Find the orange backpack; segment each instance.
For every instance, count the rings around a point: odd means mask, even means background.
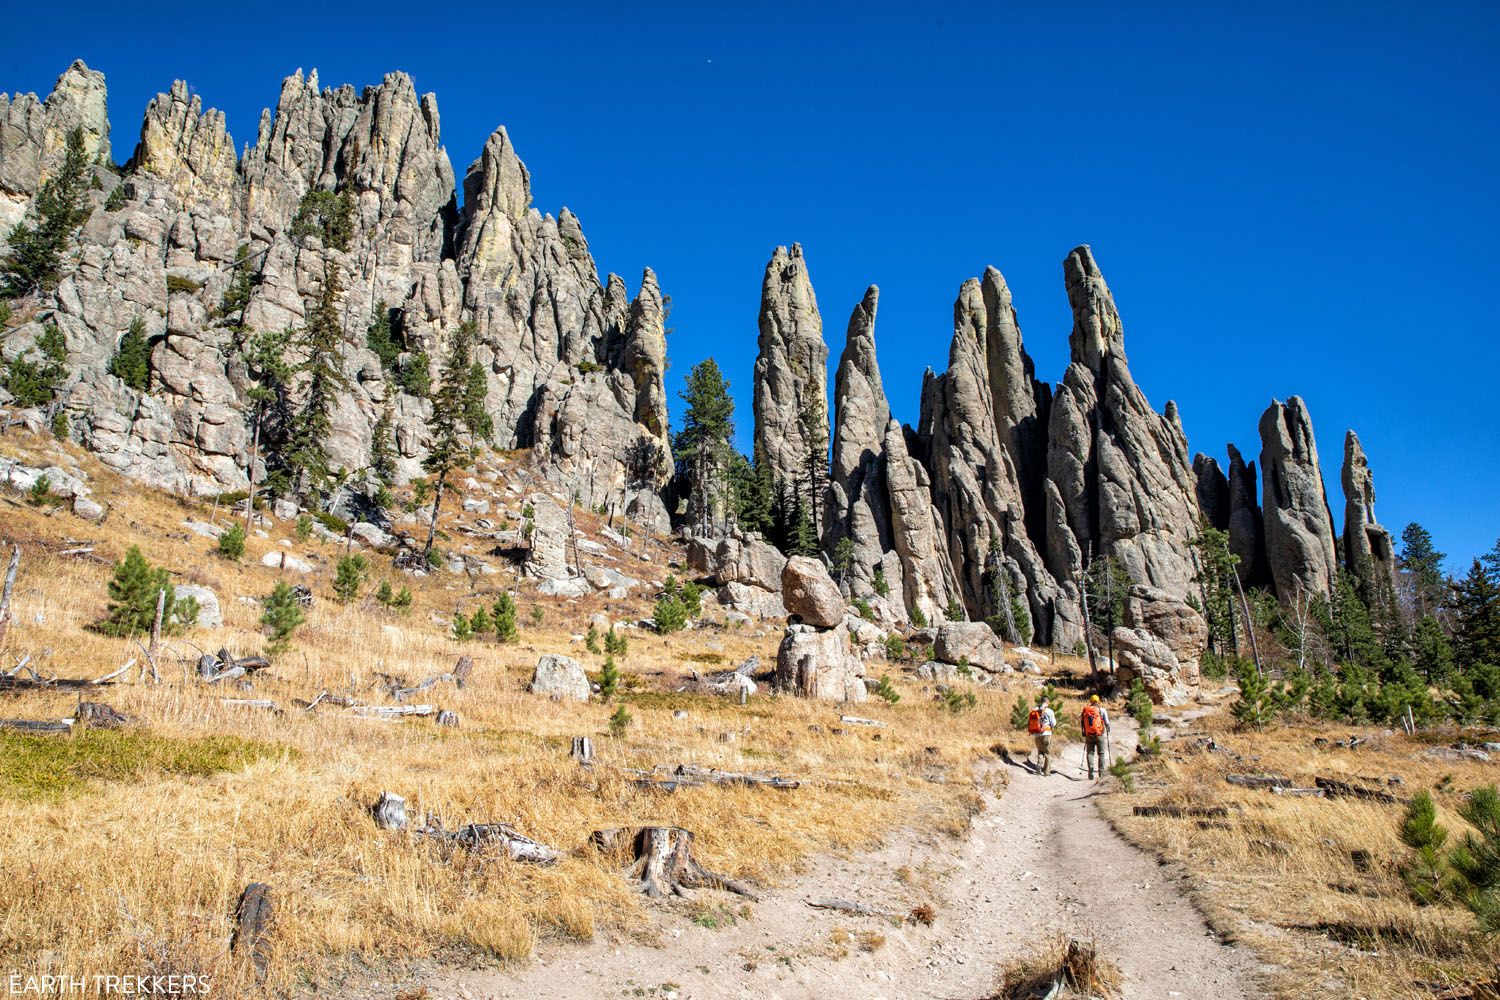
[[[1090,705],[1083,709],[1081,722],[1083,733],[1087,736],[1101,736],[1104,732],[1103,712],[1096,706]]]
[[[1033,708],[1030,712],[1028,720],[1028,732],[1032,734],[1039,734],[1043,732],[1043,728],[1041,712],[1039,708]]]

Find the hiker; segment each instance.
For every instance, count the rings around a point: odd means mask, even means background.
[[[1096,777],[1095,762],[1097,756],[1099,777],[1104,774],[1107,742],[1110,734],[1110,723],[1107,711],[1100,701],[1100,697],[1096,694],[1091,697],[1090,703],[1081,711],[1081,728],[1084,738],[1088,777],[1092,779]]]
[[[1048,698],[1043,697],[1038,707],[1031,709],[1028,720],[1028,730],[1034,737],[1041,774],[1045,776],[1050,773],[1052,732],[1056,724],[1056,715],[1049,706]]]

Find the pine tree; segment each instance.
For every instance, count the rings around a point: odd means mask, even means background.
[[[424,350],[409,354],[400,365],[397,381],[400,389],[407,394],[424,399],[430,395],[432,381],[430,356]]]
[[[368,575],[368,567],[363,555],[353,554],[342,557],[338,562],[333,587],[336,598],[340,603],[350,604],[356,598]]]
[[[112,636],[129,636],[149,632],[153,626],[160,592],[165,590],[164,619],[170,619],[179,606],[166,568],[152,566],[137,545],[131,545],[121,562],[115,565],[114,574],[107,587],[109,601],[105,619],[97,626],[99,631]]]
[[[488,443],[493,439],[493,421],[486,408],[488,385],[487,377],[482,364],[476,361],[469,365],[464,384],[462,404],[463,410],[463,422],[469,433],[471,446],[481,441]]]
[[[249,486],[246,508],[246,530],[252,522],[257,487],[256,470],[267,423],[284,415],[288,398],[288,387],[291,377],[291,368],[285,358],[285,350],[291,335],[290,331],[256,333],[249,337],[241,355],[253,383],[245,393],[251,408],[252,441],[247,476]]]
[[[514,642],[518,637],[517,616],[517,611],[514,601],[508,593],[502,592],[495,602],[493,609],[493,622],[498,640],[502,643]]]
[[[245,321],[245,314],[251,299],[257,275],[251,266],[250,248],[248,244],[241,244],[237,250],[231,279],[222,296],[219,308],[219,315],[234,334],[236,346],[242,346],[249,331]]]
[[[616,692],[620,681],[620,675],[613,656],[607,656],[602,668],[599,681],[601,698],[607,702],[611,700]]]
[[[591,623],[585,636],[584,642],[586,651],[598,655],[601,651],[599,640],[599,633],[596,625]]]
[[[381,413],[372,431],[370,460],[371,470],[380,485],[388,488],[394,485],[398,474],[391,409],[388,405]]]
[[[628,638],[623,634],[612,627],[605,633],[604,649],[607,654],[623,658],[628,653]]]
[[[475,635],[482,635],[489,632],[493,627],[491,617],[487,609],[482,604],[470,615],[470,626]]]
[[[745,456],[731,449],[728,459],[728,475],[735,519],[742,529],[757,533],[767,540],[773,540],[775,536],[775,523],[773,514],[774,494],[769,474],[764,466],[752,464]]]
[[[89,158],[85,150],[82,127],[75,127],[66,135],[64,160],[57,173],[42,185],[33,204],[34,223],[19,222],[8,235],[8,252],[0,263],[0,298],[18,297],[49,289],[57,283],[62,255],[76,231],[90,215],[87,203]]]
[[[129,387],[139,392],[145,392],[148,387],[150,352],[146,338],[144,321],[138,317],[132,320],[108,366],[108,373],[119,378]]]
[[[1419,618],[1433,613],[1441,606],[1444,581],[1442,566],[1445,554],[1437,550],[1430,532],[1418,523],[1412,522],[1402,530],[1402,546],[1397,560],[1408,589],[1414,618]]]
[[[1194,582],[1198,586],[1202,612],[1207,625],[1210,651],[1222,655],[1237,650],[1235,615],[1236,583],[1234,575],[1240,558],[1229,551],[1228,533],[1214,528],[1205,519],[1192,543],[1195,569]]]
[[[1437,823],[1434,804],[1430,794],[1425,790],[1418,793],[1411,801],[1404,817],[1400,833],[1401,841],[1415,853],[1413,859],[1399,871],[1415,901],[1421,905],[1431,905],[1443,901],[1446,897],[1451,876],[1443,849],[1448,836],[1447,830]]]
[[[393,338],[390,313],[385,302],[381,301],[377,305],[366,333],[366,346],[379,357],[382,369],[388,379],[395,378],[400,352],[400,347]]]
[[[1412,649],[1415,666],[1420,670],[1429,683],[1440,683],[1449,676],[1453,668],[1453,651],[1448,637],[1436,619],[1429,614],[1417,621],[1413,634]]]
[[[272,657],[278,656],[289,648],[291,635],[305,620],[297,595],[290,585],[283,581],[276,584],[271,594],[263,600],[263,613],[260,621],[269,636],[265,651]]]
[[[246,535],[243,526],[235,521],[219,536],[217,550],[220,555],[232,561],[237,561],[242,558],[245,550]]]
[[[466,431],[472,439],[475,430],[466,423],[471,416],[469,395],[471,360],[475,331],[473,322],[464,322],[452,335],[444,365],[440,387],[432,399],[432,411],[428,427],[430,436],[429,453],[423,464],[424,470],[437,477],[427,538],[423,551],[424,556],[431,552],[448,475],[456,470],[469,467],[473,460],[473,450],[463,439]]]
[[[715,527],[724,527],[734,511],[730,502],[729,475],[732,450],[729,443],[734,433],[733,415],[734,405],[729,388],[715,360],[711,356],[693,367],[679,396],[687,404],[682,425],[673,442],[674,455],[685,477],[688,502],[688,521],[699,534],[712,535]]]
[[[808,401],[799,414],[799,423],[805,447],[799,492],[802,498],[802,506],[808,527],[812,534],[811,551],[806,551],[806,544],[799,546],[803,555],[817,555],[820,549],[818,542],[823,518],[823,496],[828,480],[828,421],[825,405],[815,397]]]
[[[7,362],[0,382],[13,398],[15,405],[23,408],[43,406],[51,402],[67,375],[67,355],[65,339],[56,325],[50,321],[45,322],[31,349],[16,355]],[[33,351],[39,356],[37,360],[30,359]]]
[[[328,455],[332,410],[340,393],[348,390],[349,382],[343,370],[341,353],[344,337],[338,302],[343,290],[338,264],[330,262],[325,265],[323,287],[301,339],[308,356],[299,369],[309,377],[303,404],[294,423],[292,435],[284,454],[292,479],[293,492],[300,497],[306,497],[327,487],[334,474]]]
[[[1475,559],[1467,575],[1453,584],[1453,610],[1455,630],[1454,651],[1461,669],[1480,663],[1500,665],[1500,585],[1486,571],[1480,559]]]
[[[1483,932],[1491,935],[1500,934],[1500,797],[1494,785],[1474,789],[1460,808],[1461,815],[1474,828],[1474,832],[1467,833],[1449,856],[1449,861],[1459,886],[1459,898],[1475,915]]]
[[[455,641],[465,642],[471,640],[474,636],[474,631],[470,620],[460,611],[455,611],[451,627],[451,636]]]

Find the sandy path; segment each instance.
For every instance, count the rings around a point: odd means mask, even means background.
[[[713,929],[697,926],[682,903],[662,907],[663,947],[603,943],[552,946],[520,970],[451,972],[424,983],[439,998],[567,1000],[639,996],[678,1000],[749,997],[758,1000],[857,997],[867,1000],[905,1000],[916,997],[967,1000],[989,995],[1002,965],[1056,931],[1096,939],[1101,953],[1120,965],[1130,1000],[1248,1000],[1262,995],[1251,955],[1215,941],[1200,915],[1155,862],[1117,837],[1095,810],[1091,784],[1081,776],[1082,747],[1065,748],[1057,773],[1044,778],[1016,765],[1006,768],[1010,781],[1001,801],[990,796],[965,841],[913,833],[874,853],[847,859],[824,859],[803,878],[763,894],[752,919]],[[897,910],[928,900],[938,912],[934,925],[893,927],[890,921],[812,909],[806,901],[831,896]],[[860,948],[860,932],[883,935],[885,943],[868,952]],[[904,866],[914,874],[906,882],[895,874]],[[836,941],[836,928],[854,936]]]

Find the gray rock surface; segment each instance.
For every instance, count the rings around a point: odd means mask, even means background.
[[[933,646],[933,656],[937,661],[956,665],[965,663],[992,673],[1001,672],[1005,664],[1003,645],[990,626],[982,622],[946,622],[938,628]]]
[[[941,517],[933,504],[930,481],[925,467],[908,453],[904,430],[894,419],[887,424],[884,442],[886,482],[892,521],[892,542],[901,566],[901,590],[906,608],[918,610],[927,622],[941,622],[946,607],[959,596],[958,585],[943,537],[944,528]]]
[[[720,539],[693,538],[689,541],[687,553],[687,569],[694,578],[715,585],[740,583],[771,591],[779,591],[787,559],[776,548],[755,535],[736,532]]]
[[[817,427],[826,448],[828,419],[826,372],[828,349],[823,339],[821,318],[800,243],[790,248],[777,247],[764,272],[759,320],[759,353],[756,361],[753,398],[755,459],[769,471],[773,482],[794,484],[802,479],[809,448],[806,430]]]
[[[782,573],[781,586],[782,599],[789,614],[796,616],[804,623],[819,628],[831,628],[842,624],[846,607],[846,602],[821,561],[807,556],[794,556],[787,560]]]
[[[545,580],[563,579],[570,576],[567,548],[569,534],[566,514],[558,503],[547,494],[538,493],[528,496],[526,503],[532,511],[529,539],[530,548],[524,563],[524,571],[527,576]]]
[[[1277,596],[1284,601],[1292,601],[1297,593],[1331,595],[1338,567],[1333,527],[1311,422],[1305,403],[1294,395],[1285,404],[1274,400],[1261,417],[1259,426],[1262,444],[1260,467],[1263,480],[1263,516],[1267,562]]]
[[[1354,578],[1361,597],[1369,607],[1393,608],[1396,597],[1396,557],[1390,533],[1378,524],[1375,515],[1375,492],[1372,473],[1357,434],[1350,429],[1346,434],[1341,480],[1345,501],[1343,548],[1344,563]]]
[[[557,699],[570,699],[587,702],[590,696],[590,684],[581,663],[569,657],[555,654],[545,654],[539,658],[528,688],[529,692]]]
[[[1266,561],[1263,519],[1258,497],[1256,463],[1246,463],[1236,447],[1230,443],[1228,447],[1230,462],[1228,477],[1228,543],[1230,552],[1240,558],[1236,569],[1243,587],[1258,587],[1269,583]]]
[[[824,630],[805,624],[795,624],[788,627],[778,650],[775,678],[778,689],[817,699],[845,702],[861,702],[867,697],[864,681],[864,665],[860,657],[850,651],[850,635],[841,620],[837,626]]]
[[[1195,481],[1195,491],[1200,512],[1209,525],[1219,530],[1227,530],[1229,523],[1229,480],[1215,459],[1199,452],[1193,459],[1193,470]]]

